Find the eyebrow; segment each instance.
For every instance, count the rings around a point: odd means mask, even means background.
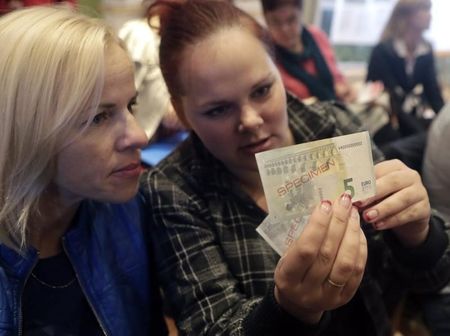
[[[229,101],[222,99],[218,100],[216,100],[208,101],[204,103],[199,105],[198,108],[202,109],[210,107],[218,106],[229,103]],[[275,78],[274,73],[270,73],[266,75],[266,76],[251,87],[251,90],[255,90],[257,88],[262,84],[265,82],[269,81],[273,82]]]
[[[101,103],[103,104],[99,104],[99,108],[112,108],[116,106],[116,104],[110,103]]]
[[[112,103],[100,103],[99,106],[99,108],[112,108],[116,106],[116,104]],[[129,101],[128,103],[133,101],[137,100],[138,94],[137,92]]]

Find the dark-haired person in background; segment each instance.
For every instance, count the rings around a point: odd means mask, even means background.
[[[302,21],[303,5],[303,0],[261,0],[263,12],[267,26],[275,45],[276,59],[286,89],[301,99],[315,97],[319,100],[330,100],[335,99],[345,102],[351,102],[356,98],[355,93],[338,68],[333,49],[325,33],[316,27],[304,25]]]

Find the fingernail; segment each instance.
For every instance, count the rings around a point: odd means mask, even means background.
[[[329,214],[331,210],[332,206],[330,201],[328,200],[322,200],[320,206],[321,211],[327,214]]]
[[[379,222],[374,223],[375,230],[376,229],[381,229],[385,226],[385,222],[381,221]]]
[[[351,202],[351,197],[348,193],[344,193],[341,195],[340,202],[340,203],[343,207],[348,208],[350,206]]]
[[[372,221],[378,217],[378,210],[374,209],[367,211],[364,215],[364,216],[367,221]]]
[[[357,201],[352,204],[356,207],[361,207],[362,203],[361,201]]]
[[[351,217],[355,219],[358,219],[359,218],[359,214],[358,211],[354,206],[351,211]]]

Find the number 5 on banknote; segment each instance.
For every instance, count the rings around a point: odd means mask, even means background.
[[[278,253],[282,252],[299,236],[304,225],[313,208],[323,199],[333,200],[345,191],[352,195],[352,200],[356,201],[370,197],[375,194],[375,181],[369,132],[360,132],[352,134],[295,145],[263,152],[256,154],[257,163],[269,209],[269,217],[259,226],[257,231],[261,234]]]

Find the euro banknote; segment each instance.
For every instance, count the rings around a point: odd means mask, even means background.
[[[332,201],[345,191],[352,196],[352,201],[358,201],[375,195],[375,181],[369,132],[365,131],[276,149],[256,154],[256,159],[268,206],[269,214],[257,230],[280,255],[285,251],[292,241],[298,238],[314,207],[325,199]]]

